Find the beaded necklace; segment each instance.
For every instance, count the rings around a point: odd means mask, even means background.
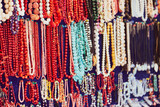
[[[127,62],[128,64],[127,63],[128,67],[127,66],[128,73],[131,69],[131,59],[130,46],[130,24],[128,23],[126,23],[126,28],[127,32],[126,30],[127,38],[127,60],[128,58]]]
[[[77,107],[82,107],[83,105],[83,99],[81,94],[77,99],[76,104]]]
[[[46,100],[47,98],[47,94],[48,96],[47,91],[47,87],[48,89],[47,85],[47,81],[45,77],[42,77],[41,80],[41,96],[42,100]],[[52,98],[53,98],[53,97],[52,96]]]
[[[70,83],[71,81],[71,83],[70,87],[72,96],[73,96],[73,99],[77,99],[79,97],[80,93],[79,88],[76,83],[73,79],[72,77]],[[75,86],[75,90],[78,92],[74,93],[73,86]]]
[[[29,21],[28,23],[28,27],[26,27],[30,29],[28,30],[27,28],[26,32],[27,30],[27,37],[28,41],[27,39],[28,43],[27,41],[28,45],[27,44],[28,48],[28,56],[29,60],[28,58],[29,62],[29,70],[30,78],[32,78],[33,79],[35,75],[35,54],[34,50],[35,52],[34,45],[33,35],[34,37],[32,29],[33,30],[32,28],[31,30],[31,25],[33,25],[33,22]]]
[[[61,21],[62,18],[61,12],[60,12],[61,11],[58,5],[58,0],[54,0],[50,2],[51,4],[52,5],[52,2],[53,2],[54,6],[50,7],[53,8],[51,12],[53,11],[53,18],[51,17],[51,20],[50,23],[52,27],[55,27],[56,26],[57,27]],[[54,18],[54,19],[53,18]],[[53,21],[54,20],[54,21]]]
[[[14,56],[13,51],[14,53],[13,48],[13,41],[14,43],[13,39],[14,39],[11,33],[11,32],[10,28],[9,30],[10,24],[9,20],[7,20],[7,25],[8,39],[8,55],[9,59],[8,57],[9,63],[10,75],[14,75],[16,71],[14,70],[16,70],[15,67],[15,63],[12,61],[16,61],[11,58]],[[14,66],[12,66],[13,63]]]
[[[35,28],[34,31],[35,31],[34,38],[34,44],[35,52],[34,50],[35,54],[35,65],[36,75],[36,79],[39,80],[41,76],[40,62],[40,52],[39,47],[40,49],[39,42],[39,38],[38,27],[38,23],[34,23]]]
[[[13,2],[14,6],[13,4],[14,9],[13,12],[13,17],[12,15],[10,20],[11,22],[11,31],[13,35],[17,34],[18,33],[19,25],[18,27],[19,24],[17,12],[17,7],[16,7],[17,5],[14,0]]]
[[[45,26],[42,22],[41,25],[41,37],[42,43],[41,41],[42,45],[41,48],[42,46],[42,57],[41,55],[42,59],[42,76],[43,78],[46,74],[46,34],[45,36],[46,32],[45,34],[46,29],[45,31]]]
[[[19,84],[18,97],[19,100],[21,104],[22,103],[24,102],[24,84],[23,80],[20,80]],[[22,86],[22,99],[20,98],[21,88]]]
[[[28,44],[27,39],[27,31],[26,33],[27,29],[26,27],[23,23],[23,22],[22,20],[23,27],[22,25],[23,31],[22,30],[23,34],[23,39],[24,43],[23,41],[24,45],[24,72],[25,72],[23,77],[21,78],[27,78],[27,77],[29,74],[29,65],[28,54],[28,50],[29,52],[27,45],[28,47],[27,42]],[[21,21],[21,20],[20,19],[20,21]],[[16,41],[15,40],[15,42],[16,42]],[[18,58],[18,57],[17,56],[17,58]],[[17,64],[17,66],[18,66],[18,65]]]
[[[116,54],[115,51],[115,39],[114,41],[115,38],[113,32],[112,23],[108,23],[107,28],[107,35],[106,44],[107,42],[106,46],[106,50],[107,58],[106,57],[107,61],[107,65],[106,63],[108,72],[107,74],[105,73],[104,72],[104,76],[108,76],[110,73],[110,72],[114,70],[116,66],[115,59],[116,56],[114,55]],[[112,52],[111,57],[112,55],[112,68],[111,66],[110,59],[109,55],[110,57],[109,52],[109,45],[110,45],[108,41],[110,40],[109,36],[111,36],[111,42]]]
[[[123,87],[123,80],[122,73],[121,71],[118,75],[118,106],[122,106],[125,102],[125,99],[124,101],[122,93]]]
[[[154,91],[157,92],[158,91],[157,82],[157,76],[155,75],[154,74],[153,79]]]
[[[158,90],[160,93],[160,75],[158,75]],[[160,99],[160,94],[159,92],[158,99]]]
[[[143,12],[142,12],[142,19],[144,22],[147,21],[148,18],[148,15],[147,15],[147,0],[144,0],[144,2],[141,4],[143,6],[141,7],[143,9]],[[145,18],[143,14],[145,13]],[[143,8],[144,8],[144,9]]]
[[[131,9],[130,10],[131,6],[130,3],[132,1],[128,0],[125,0],[125,17],[130,20],[132,18],[130,13]]]
[[[45,7],[45,2],[44,4],[45,1],[44,0],[40,0],[40,16],[41,20],[43,23],[44,24],[48,25],[51,20],[49,17],[48,17],[46,21],[45,19],[43,18],[47,16],[45,15],[48,14],[48,16],[50,16],[52,15],[52,7],[50,12],[50,8],[51,6],[50,5],[53,5],[51,4],[49,5],[49,1],[50,0],[46,0],[47,12],[47,13],[45,11],[43,15],[43,10],[46,10],[44,9]],[[42,7],[42,5],[43,5],[43,6]],[[45,13],[46,13],[46,14],[45,14]]]
[[[66,101],[62,102],[62,106],[65,107],[69,107],[70,97],[68,86],[68,79],[65,79],[65,83],[64,94],[65,100]]]
[[[12,13],[14,9],[12,6],[13,6],[13,1],[11,0],[6,1],[8,0],[4,1],[5,5],[8,5],[3,7],[5,7],[5,13],[3,12],[2,5],[1,6],[0,11],[0,12],[2,16],[1,18],[0,16],[0,24],[2,20],[4,23],[6,20],[10,18],[10,15],[11,17],[13,13]],[[0,5],[1,3],[2,4],[2,1],[0,1]]]
[[[70,26],[68,26],[65,31],[65,46],[63,46],[63,42],[62,44],[63,38],[63,28],[61,28],[61,44],[62,42],[61,47],[61,51],[63,52],[63,48],[62,47],[65,47],[64,51],[65,49],[64,54],[62,53],[62,65],[63,63],[62,68],[64,72],[64,75],[68,78],[74,77],[73,76],[73,70],[74,72],[73,63],[72,51],[71,42],[71,33]],[[68,48],[69,46],[70,58],[70,74],[72,75],[68,75],[67,72],[66,68],[67,66],[67,60],[68,52]]]
[[[98,7],[97,0],[91,0],[92,6],[93,17],[94,21],[96,21],[98,17],[98,10],[97,7],[98,9],[97,5]]]
[[[51,31],[53,30],[50,30],[50,26],[46,26],[46,46],[45,44],[46,48],[46,61],[47,69],[46,67],[47,73],[47,80],[51,81],[51,75],[52,77],[51,70],[52,70],[51,67],[52,67],[51,64],[52,59],[50,58],[51,54],[51,52],[52,54],[55,53],[53,49],[52,48],[52,52],[51,51],[51,43],[53,42],[50,42],[53,35],[51,37],[50,32]],[[55,79],[55,78],[56,77],[52,78]],[[52,83],[54,81],[53,79]],[[53,41],[53,40],[52,39],[52,41]],[[53,47],[53,44],[52,45]],[[53,59],[53,56],[52,57]],[[53,74],[53,76],[54,76],[54,75]]]
[[[52,95],[51,94],[51,82],[46,80],[47,88],[47,100],[51,100]]]
[[[59,91],[60,93],[59,88],[59,82],[57,81],[55,81],[55,85],[54,88],[55,86],[54,91],[54,97],[55,101],[57,101],[58,103],[60,95]]]
[[[92,43],[90,35],[91,35],[91,33],[89,23],[89,19],[85,20],[84,24],[86,33],[87,35],[88,42],[90,49],[92,47]]]
[[[100,54],[99,41],[99,35],[97,26],[97,22],[94,27],[94,41],[95,47],[95,51],[96,63],[97,61],[96,66],[96,70],[98,76],[101,72],[100,69]],[[105,51],[104,49],[103,51]],[[102,54],[102,56],[103,56],[103,55]]]
[[[39,98],[39,90],[37,82],[33,82],[33,90],[34,96],[32,102],[34,105],[38,104]]]
[[[11,105],[15,105],[16,101],[16,100],[15,96],[12,82],[9,83],[8,96],[8,101],[10,102],[7,102]],[[10,96],[10,97],[9,98],[9,96]]]
[[[116,44],[117,48],[116,46],[117,51],[117,65],[120,66],[118,65],[124,66],[126,63],[126,59],[125,44],[125,38],[124,27],[124,23],[123,23],[121,18],[117,18],[116,22],[117,20],[116,25],[117,23],[117,41],[116,39],[117,43],[116,41],[117,45]]]
[[[64,102],[65,100],[64,85],[63,79],[60,83],[60,87],[59,85],[60,89],[59,91],[60,95],[59,98],[59,102]]]
[[[101,91],[98,91],[97,102],[97,107],[103,107],[103,104],[102,95]]]
[[[74,80],[76,81],[78,80],[80,84],[82,80],[82,76],[84,75],[84,72],[90,70],[92,66],[92,60],[90,50],[87,39],[86,34],[84,30],[84,23],[80,22],[76,24],[72,23],[71,26],[71,30],[72,42],[72,46],[73,58],[75,73],[78,75],[73,76]],[[84,55],[88,55],[85,57],[84,59]],[[88,51],[87,52],[87,53],[84,52]],[[82,47],[85,46],[87,47]],[[79,67],[78,65],[79,63]]]
[[[19,13],[19,15],[23,17],[25,15],[24,4],[24,0],[22,0],[18,1],[20,0],[16,0],[17,8],[17,9]]]
[[[26,102],[30,102],[34,100],[34,91],[32,82],[28,81],[27,81],[25,85],[25,89],[24,94],[25,100]],[[28,96],[27,91],[28,88],[27,87],[29,86],[29,96],[28,98],[27,94]]]

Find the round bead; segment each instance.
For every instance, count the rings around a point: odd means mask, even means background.
[[[5,7],[6,9],[10,7],[9,6],[8,4],[5,4]]]
[[[4,3],[8,3],[10,1],[8,0],[4,0]]]
[[[39,6],[37,2],[33,3],[33,8],[38,8]]]

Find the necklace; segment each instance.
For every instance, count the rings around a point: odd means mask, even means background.
[[[124,27],[124,23],[123,23],[121,18],[117,18],[117,23],[116,21],[117,27],[117,41],[116,39],[117,46],[116,44],[117,48],[116,46],[117,52],[117,56],[116,54],[117,58],[117,66],[121,66],[119,65],[124,66],[126,63],[126,59],[125,44],[125,38]]]
[[[34,100],[34,93],[33,84],[29,81],[27,81],[25,85],[25,89],[24,94],[25,100],[26,102],[30,102]],[[28,88],[27,87],[29,86],[29,96],[28,98],[27,94],[28,96],[27,91]]]
[[[141,5],[143,10],[142,14],[142,19],[144,22],[147,21],[148,17],[147,12],[147,0],[143,0],[143,3]],[[145,13],[145,18],[143,14],[143,13]],[[144,8],[145,9],[143,9],[143,8]]]
[[[46,29],[45,31],[45,26],[42,22],[41,25],[41,38],[42,42],[40,43],[42,43],[41,48],[42,46],[42,57],[41,55],[42,59],[42,76],[43,78],[46,74],[46,34],[45,36],[46,32],[45,34]]]
[[[154,91],[157,92],[158,91],[157,82],[157,76],[155,75],[154,74],[153,79]]]
[[[160,93],[160,76],[160,75],[158,75],[158,87]],[[160,99],[160,94],[158,95],[158,99]]]
[[[39,100],[39,90],[37,82],[33,82],[33,90],[34,96],[32,102],[33,104],[37,105]]]
[[[42,100],[46,100],[47,98],[47,94],[48,96],[47,91],[47,87],[48,89],[47,85],[47,81],[45,77],[42,77],[41,80],[41,96]],[[52,98],[53,98],[53,97],[52,96]]]
[[[2,17],[0,17],[0,23],[1,21],[5,22],[8,18],[9,19],[11,15],[12,17],[12,13],[14,9],[12,6],[13,6],[13,1],[11,0],[6,1],[8,0],[4,1],[4,2],[6,6],[4,6],[6,10],[5,9],[5,13],[4,13],[1,5],[0,12],[2,15]],[[2,4],[2,1],[0,1],[0,4]]]
[[[51,82],[46,80],[47,88],[47,100],[51,100],[52,95],[50,94],[52,94],[51,91]]]
[[[60,95],[59,98],[59,102],[64,102],[65,100],[64,85],[63,79],[60,83],[60,87],[59,85],[60,89],[59,91]]]
[[[63,64],[62,68],[64,72],[64,74],[67,78],[71,78],[73,76],[73,72],[71,71],[74,71],[73,62],[72,52],[71,41],[71,33],[70,26],[68,26],[67,28],[66,26],[65,37],[65,48],[64,55],[62,52],[62,65],[64,62],[64,66]],[[66,66],[67,62],[67,57],[68,53],[67,50],[68,52],[68,48],[69,46],[70,58],[70,74],[72,75],[68,75],[66,71],[66,70],[67,64]],[[63,41],[63,26],[61,29],[61,41]],[[63,48],[61,48],[62,50],[63,53]],[[62,46],[60,47],[63,47],[63,43]]]
[[[40,52],[39,47],[40,49],[39,42],[39,38],[38,27],[38,23],[35,22],[34,25],[35,26],[34,31],[35,32],[34,39],[34,44],[35,52],[34,50],[35,54],[35,63],[36,61],[35,65],[36,75],[37,73],[36,78],[38,80],[39,80],[41,76],[40,62]]]
[[[13,4],[14,3],[13,7],[14,7],[13,13],[13,17],[12,15],[10,20],[11,22],[11,31],[13,35],[17,34],[18,33],[19,25],[18,27],[19,23],[17,13],[17,7],[16,7],[17,5],[14,0]]]
[[[64,94],[65,100],[66,101],[62,102],[62,106],[65,107],[69,107],[70,97],[68,86],[68,79],[65,79],[65,83]]]
[[[103,107],[103,104],[102,95],[101,91],[98,91],[97,102],[97,107]]]
[[[130,46],[130,24],[128,23],[126,23],[126,27],[127,33],[126,31],[127,37],[127,55],[128,63],[127,61],[128,65],[127,63],[128,67],[127,66],[128,73],[131,69],[131,59]]]
[[[24,0],[20,0],[20,3],[19,0],[16,0],[17,8],[17,9],[19,13],[19,15],[24,16],[25,15],[24,4]]]
[[[9,83],[9,89],[11,90],[8,90],[8,101],[10,101],[9,104],[11,105],[15,105],[16,101],[16,100],[15,96],[12,82]],[[10,95],[10,100],[9,98]]]
[[[44,23],[42,24],[48,25],[51,20],[48,16],[47,20],[44,19],[45,14],[44,16],[43,14],[43,10],[45,6],[44,5],[44,0],[40,0],[40,9],[39,7],[40,11],[40,15],[41,21]],[[50,11],[49,0],[46,0],[47,14],[49,14],[49,16],[53,13],[51,12]],[[43,6],[42,7],[42,5],[43,5]],[[52,8],[51,7],[51,9],[52,9]]]
[[[59,82],[57,81],[55,81],[55,86],[53,87],[55,87],[54,91],[55,89],[54,93],[55,91],[54,97],[56,102],[57,101],[58,103],[60,95],[59,90]]]
[[[96,70],[98,76],[101,72],[100,69],[100,54],[99,50],[100,52],[99,45],[99,35],[98,31],[97,24],[95,24],[94,29],[94,38],[95,50],[96,62],[97,60],[96,66]],[[106,50],[102,50],[104,51]],[[105,52],[101,52],[103,53]],[[103,55],[102,54],[102,56],[103,56]]]
[[[24,84],[23,80],[20,80],[19,84],[18,97],[19,100],[21,104],[22,103],[24,102]],[[22,99],[20,98],[21,88],[22,86]]]
[[[115,56],[116,58],[114,51],[115,53],[115,44],[114,40],[115,42],[114,37],[115,39],[113,32],[112,23],[108,23],[107,28],[107,37],[106,41],[107,45],[106,43],[106,47],[107,59],[106,57],[107,61],[107,66],[108,74],[105,74],[104,72],[104,76],[108,76],[110,73],[110,72],[114,70],[116,66],[115,60]],[[112,50],[111,48],[112,52],[112,55],[111,53],[112,59],[112,63],[113,63],[111,68],[110,58],[109,55],[110,57],[109,52],[109,42],[108,41],[110,40],[109,36],[111,36],[111,44]]]
[[[114,17],[115,13],[115,9],[113,0],[112,1],[108,0],[104,0],[104,16],[105,22],[107,22],[111,21]],[[107,7],[107,8],[106,9],[106,7]]]
[[[28,45],[28,51],[29,65],[29,70],[30,78],[34,78],[35,74],[35,54],[34,50],[35,51],[34,46],[33,42],[34,44],[33,37],[33,31],[31,30],[33,30],[31,26],[33,25],[33,22],[29,21],[28,24],[29,31],[28,29],[27,34],[28,43],[27,41],[28,44],[27,47]]]

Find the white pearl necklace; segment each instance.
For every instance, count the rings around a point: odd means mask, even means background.
[[[115,9],[115,5],[114,7],[115,3],[114,5],[115,1],[114,3],[113,0],[104,0],[104,16],[105,22],[107,22],[111,21],[114,17],[115,13],[116,15]]]
[[[19,13],[19,15],[24,16],[25,15],[25,10],[24,10],[24,0],[21,0],[21,8],[20,8],[20,5],[19,5],[20,3],[19,3],[19,0],[16,0],[16,4],[17,4],[17,9]],[[22,8],[22,9],[21,9]]]
[[[5,6],[4,5],[5,9],[5,13],[3,12],[2,5],[2,0],[0,0],[0,15],[1,13],[0,18],[0,23],[1,21],[5,22],[8,18],[9,20],[10,16],[12,16],[13,13],[12,13],[14,9],[13,6],[13,1],[11,0],[4,0]]]
[[[102,72],[105,76],[107,76],[109,75],[105,73],[105,50],[106,44],[109,44],[105,41],[107,41],[107,36],[106,27],[106,23],[104,27],[105,28],[103,38],[103,42],[102,55]],[[109,51],[108,53],[109,50],[106,50],[108,56]],[[108,49],[107,47],[106,49]],[[107,56],[107,58],[108,58],[108,57]],[[105,74],[106,74],[107,75],[105,75]]]
[[[116,46],[118,47],[116,47],[117,51],[117,59],[116,57],[117,61],[117,66],[121,66],[119,65],[124,66],[126,63],[126,59],[125,44],[125,35],[124,31],[125,33],[124,29],[125,31],[124,23],[121,18],[117,18],[117,23],[116,21],[117,27],[117,37],[116,42],[117,40],[116,44],[117,42]]]
[[[49,18],[47,18],[47,20],[44,19],[43,14],[43,8],[42,4],[43,6],[42,0],[40,0],[40,8],[39,6],[40,11],[40,15],[41,21],[44,23],[42,24],[49,25],[49,22],[52,20]],[[46,0],[47,14],[51,14],[50,13],[49,0]]]
[[[136,17],[137,18],[141,17],[143,21],[147,21],[148,17],[147,12],[148,14],[147,9],[147,0],[131,0],[131,9],[132,17]],[[145,16],[144,14],[145,12]]]
[[[48,99],[47,98],[47,87],[46,82],[47,82],[45,77],[44,76],[41,80],[41,98],[44,100]]]
[[[142,0],[143,2],[141,4],[143,10],[142,13],[142,19],[144,22],[147,21],[148,17],[147,12],[147,0]],[[143,14],[145,13],[145,18]]]
[[[128,61],[127,64],[128,62],[127,66],[128,64],[127,70],[130,71],[131,69],[131,60],[130,47],[130,34],[129,27],[129,23],[126,23],[126,26],[127,30],[126,28],[127,32],[127,56]]]
[[[100,54],[100,50],[99,47],[100,49],[99,44],[99,35],[97,25],[97,23],[95,23],[94,30],[94,38],[95,48],[95,52],[97,60],[96,69],[97,75],[99,75],[101,73],[100,68],[100,56],[99,58]],[[104,51],[105,51],[105,50],[104,49]],[[103,56],[103,55],[102,54],[102,56]]]

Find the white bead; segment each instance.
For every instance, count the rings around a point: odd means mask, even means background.
[[[0,2],[0,8],[2,8],[2,4]]]
[[[40,17],[43,18],[43,15],[41,13]]]
[[[9,5],[12,6],[13,6],[13,2],[9,2]]]
[[[39,9],[42,10],[42,6],[40,6]]]
[[[9,11],[13,11],[15,9],[13,7],[9,7]]]
[[[46,8],[48,12],[50,9],[49,7]]]
[[[9,6],[8,4],[5,4],[5,5],[6,10]]]
[[[46,3],[46,6],[49,7],[49,3]]]
[[[8,0],[4,0],[4,3],[8,3],[10,1]]]
[[[8,14],[9,10],[7,9],[6,8],[5,13]]]

